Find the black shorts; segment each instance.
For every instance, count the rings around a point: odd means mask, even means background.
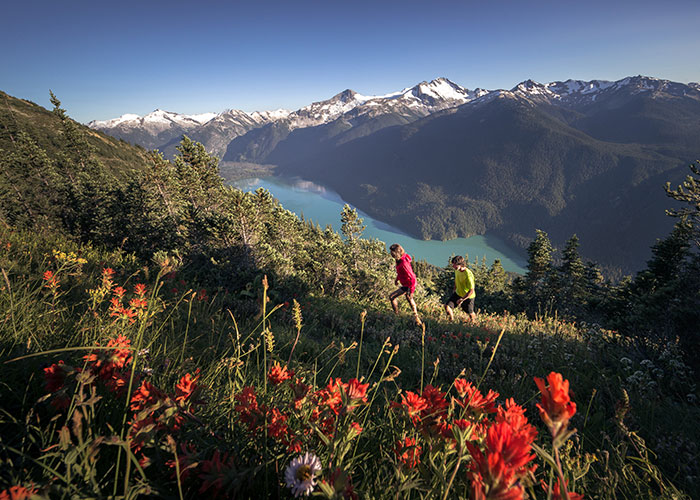
[[[468,299],[464,299],[460,305],[460,306],[464,312],[470,314],[474,313],[474,298],[470,298]],[[456,305],[461,298],[457,293],[453,292],[448,300],[447,304],[451,304]]]

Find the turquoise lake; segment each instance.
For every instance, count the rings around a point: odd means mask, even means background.
[[[459,238],[446,241],[416,239],[389,225],[374,219],[354,206],[367,227],[363,234],[363,238],[376,238],[388,244],[398,243],[415,259],[420,259],[441,267],[445,266],[452,255],[467,255],[472,263],[477,256],[480,260],[485,257],[488,266],[496,259],[500,259],[505,270],[525,274],[526,258],[495,237],[474,236],[467,238]],[[280,201],[284,208],[318,224],[323,228],[330,224],[336,231],[340,231],[340,214],[345,202],[336,192],[308,181],[297,179],[287,179],[279,177],[245,179],[233,182],[234,186],[245,191],[253,191],[262,186]]]

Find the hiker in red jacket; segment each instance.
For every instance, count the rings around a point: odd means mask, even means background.
[[[391,293],[389,297],[394,312],[398,315],[398,297],[404,294],[414,314],[415,323],[418,325],[422,324],[417,312],[417,308],[413,296],[416,286],[416,277],[411,264],[412,259],[399,244],[392,244],[390,247],[390,254],[396,261],[396,268],[397,276],[395,280],[395,285],[400,283],[401,287]]]

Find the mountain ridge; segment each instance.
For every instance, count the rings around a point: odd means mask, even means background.
[[[663,214],[668,202],[662,188],[664,181],[681,182],[687,165],[700,156],[696,148],[700,137],[700,86],[638,75],[612,82],[604,80],[565,80],[543,84],[528,79],[507,90],[468,90],[446,79],[437,79],[382,96],[364,96],[349,89],[262,124],[227,132],[224,127],[199,142],[214,144],[224,161],[277,165],[277,174],[299,176],[328,186],[362,210],[417,237],[438,239],[493,233],[524,248],[536,228],[550,232],[555,244],[561,244],[575,232],[580,236],[583,255],[626,273],[642,268],[654,239],[665,236],[672,224]]]

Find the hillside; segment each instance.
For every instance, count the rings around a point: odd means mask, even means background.
[[[384,117],[373,128],[371,120],[361,130],[345,120],[294,131],[266,146],[272,135],[264,127],[233,140],[225,159],[249,157],[249,144],[256,145],[257,161],[278,165],[278,173],[303,177],[330,186],[353,204],[417,237],[439,239],[492,232],[519,246],[525,246],[536,228],[547,230],[558,247],[575,232],[581,237],[583,255],[609,268],[628,273],[641,268],[649,257],[648,247],[670,230],[672,222],[662,214],[669,202],[662,188],[665,181],[681,182],[687,164],[694,161],[700,129],[700,93],[692,87],[637,76],[606,87],[594,95],[572,92],[563,96],[533,82],[473,100],[456,109],[446,110],[405,125]]]
[[[0,397],[0,498],[25,497],[291,498],[310,491],[324,498],[484,498],[489,493],[512,499],[557,497],[565,487],[570,497],[684,499],[698,496],[697,370],[700,366],[700,270],[698,192],[700,169],[694,165],[681,190],[670,189],[689,215],[652,248],[648,268],[620,285],[604,281],[598,268],[580,258],[577,238],[570,238],[560,260],[555,263],[547,234],[538,230],[528,248],[528,272],[512,280],[498,263],[468,262],[476,278],[477,318],[469,323],[459,310],[456,322],[447,322],[443,302],[454,289],[454,270],[414,261],[418,284],[415,296],[422,325],[416,326],[403,298],[395,315],[386,297],[396,288],[394,264],[383,242],[362,238],[363,222],[353,208],[343,207],[341,234],[309,224],[283,208],[266,190],[245,193],[224,184],[216,161],[202,145],[184,138],[172,163],[152,154],[148,170],[132,170],[127,178],[111,176],[92,146],[91,132],[71,120],[54,97],[54,111],[41,115],[48,152],[30,127],[12,132],[8,152],[0,157],[0,302],[5,312],[0,321],[0,362],[4,368]]]
[[[50,155],[54,155],[59,149],[59,136],[57,132],[60,128],[60,119],[54,114],[42,107],[32,102],[10,96],[0,90],[0,149],[11,152],[13,148],[13,137],[17,136],[18,132],[23,131],[30,135],[36,143]],[[109,172],[121,178],[127,177],[132,170],[144,170],[148,162],[148,152],[141,147],[133,146],[123,141],[98,131],[87,128],[83,128],[86,139],[100,160]]]
[[[418,237],[439,239],[493,232],[520,246],[538,228],[547,231],[559,245],[574,232],[581,236],[583,254],[593,260],[629,271],[640,268],[648,258],[648,246],[669,231],[672,224],[662,213],[668,202],[662,188],[666,179],[676,184],[683,178],[686,163],[642,145],[607,143],[592,138],[543,112],[509,100],[496,100],[484,106],[424,120],[411,126],[392,128],[332,149],[305,155],[298,161],[283,148],[268,159],[284,173],[298,175],[330,186],[346,199],[368,211],[373,216],[401,228]]]

